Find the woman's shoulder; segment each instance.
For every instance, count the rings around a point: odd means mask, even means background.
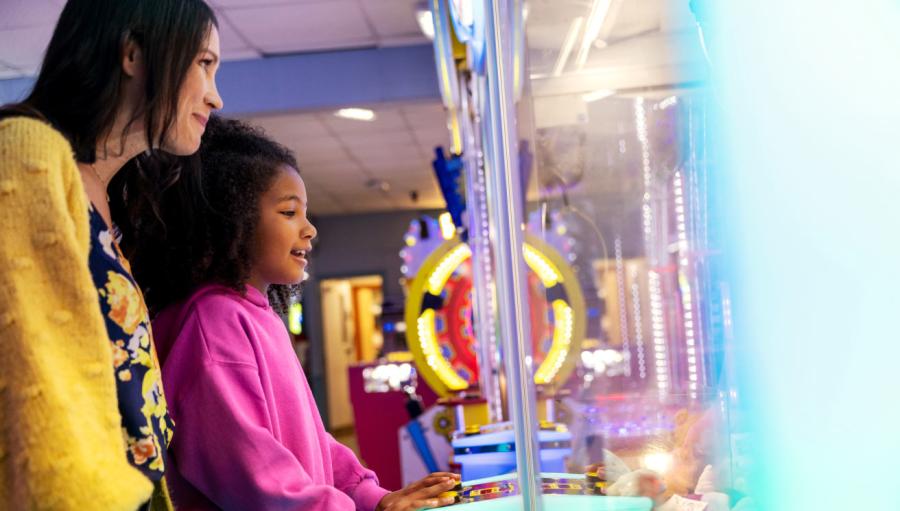
[[[25,116],[4,117],[0,122],[0,146],[4,146],[7,154],[19,154],[23,156],[41,155],[45,157],[49,155],[63,153],[67,156],[72,157],[73,152],[67,139],[57,130],[45,121]]]

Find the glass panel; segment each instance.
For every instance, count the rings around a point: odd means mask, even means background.
[[[729,287],[720,268],[723,249],[708,217],[716,173],[715,138],[706,128],[710,108],[702,42],[687,1],[535,0],[528,2],[525,96],[518,106],[519,133],[532,160],[527,221],[528,239],[535,248],[530,267],[544,269],[535,272],[532,329],[540,334],[533,361],[536,367],[556,356],[550,367],[564,368],[557,374],[545,374],[540,417],[546,429],[568,430],[572,451],[565,459],[564,476],[547,476],[542,485],[547,510],[562,506],[559,494],[597,493],[609,496],[647,497],[655,508],[723,510],[750,505],[744,474],[748,466],[737,403],[729,373]],[[651,503],[602,498],[609,509],[649,509]],[[561,344],[561,330],[571,337]]]

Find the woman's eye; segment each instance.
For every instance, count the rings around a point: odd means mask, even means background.
[[[201,66],[206,67],[208,67],[212,65],[213,64],[213,60],[208,58],[206,59],[201,59],[200,62]]]

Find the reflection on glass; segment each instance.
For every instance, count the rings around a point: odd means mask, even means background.
[[[568,314],[551,306],[543,317],[533,317],[533,329],[545,323],[551,328],[575,314],[585,317],[586,332],[576,357],[576,369],[552,399],[555,419],[572,431],[572,450],[565,471],[599,481],[606,496],[648,496],[660,510],[689,509],[724,511],[752,506],[745,477],[749,463],[741,427],[739,404],[729,372],[729,287],[721,275],[722,248],[709,220],[711,177],[715,179],[717,139],[706,129],[711,97],[705,86],[704,52],[689,2],[597,0],[537,0],[529,2],[526,54],[528,83],[518,114],[520,136],[533,153],[527,231],[561,254],[584,296],[584,308]]]

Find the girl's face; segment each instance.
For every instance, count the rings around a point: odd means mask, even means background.
[[[199,149],[201,138],[205,130],[205,126],[212,112],[222,108],[223,104],[216,87],[215,76],[219,66],[220,50],[219,35],[216,27],[212,26],[201,50],[188,70],[180,90],[175,124],[167,135],[162,148],[166,152],[176,155],[191,155]]]
[[[307,262],[307,256],[312,247],[311,243],[317,232],[307,217],[307,197],[304,183],[296,169],[284,164],[269,189],[259,199],[259,217],[253,249],[250,284],[264,293],[269,284],[296,284],[302,281]]]

